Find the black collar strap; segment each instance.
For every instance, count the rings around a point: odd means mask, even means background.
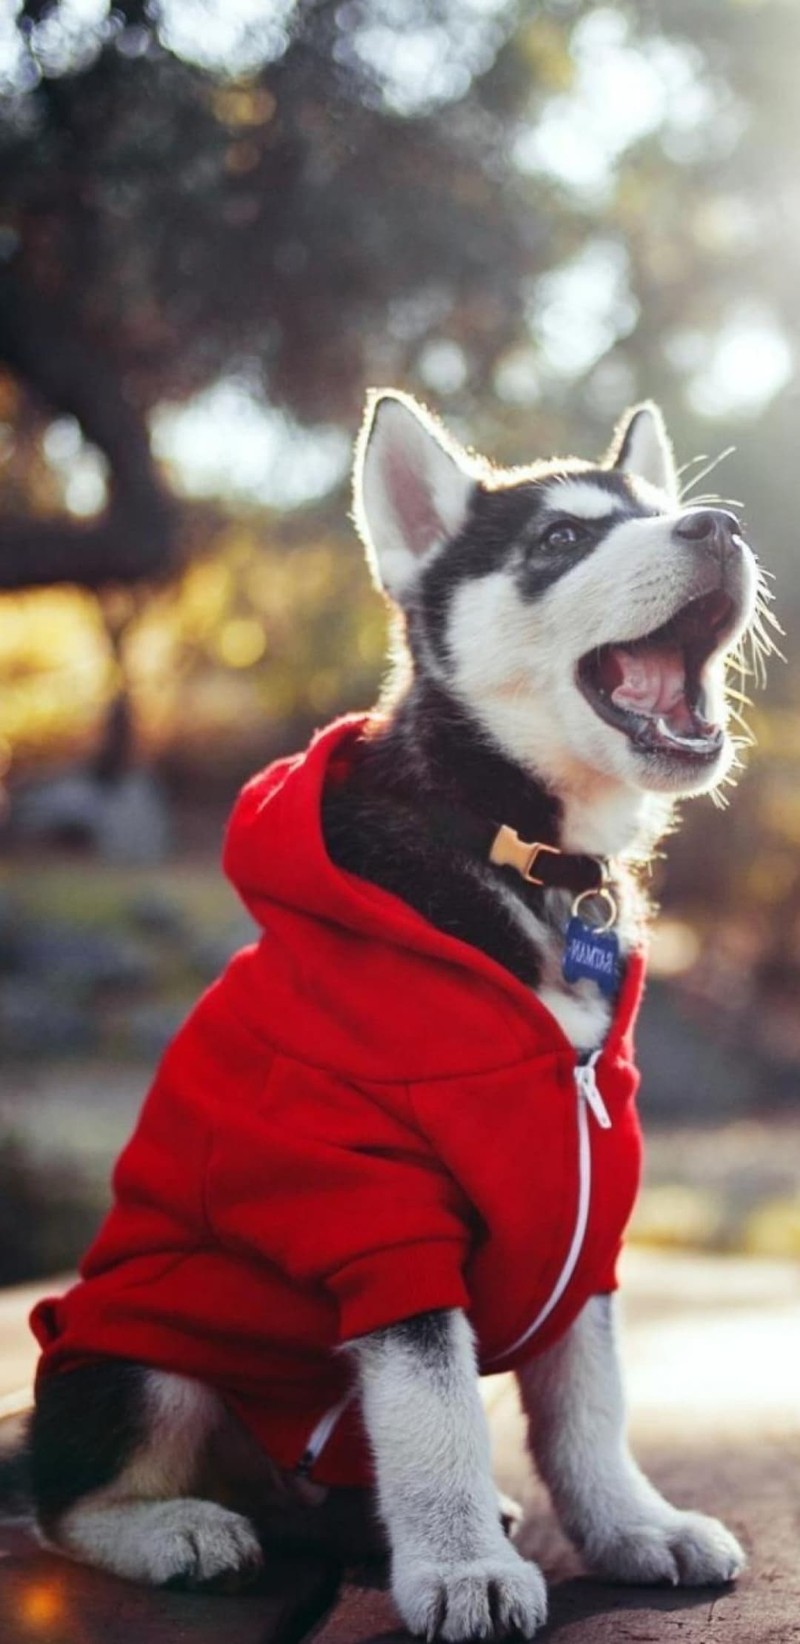
[[[511,867],[530,885],[569,890],[575,895],[598,892],[610,885],[610,868],[607,859],[590,855],[568,853],[546,843],[523,841],[512,827],[483,819],[455,807],[439,803],[424,806],[424,813],[432,837],[440,844],[475,852],[499,867]]]
[[[563,888],[577,895],[600,891],[609,884],[609,869],[605,859],[583,854],[566,853],[557,848],[541,842],[526,842],[509,826],[501,825],[496,832],[489,851],[489,860],[497,866],[511,866],[528,883],[549,888]]]

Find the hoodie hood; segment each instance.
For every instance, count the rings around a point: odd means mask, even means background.
[[[379,722],[368,716],[349,716],[318,732],[305,754],[277,761],[245,786],[233,812],[224,849],[224,870],[264,934],[260,945],[232,962],[252,968],[252,985],[239,994],[252,1000],[254,1031],[258,1031],[258,1000],[269,996],[272,1038],[279,1037],[286,1053],[302,1055],[356,1078],[414,1080],[488,1071],[545,1053],[575,1058],[575,1052],[555,1020],[529,989],[478,949],[443,933],[398,897],[336,866],[328,854],[320,822],[324,785],[346,780],[355,743]],[[642,959],[632,956],[606,1050],[627,1056],[642,979]]]

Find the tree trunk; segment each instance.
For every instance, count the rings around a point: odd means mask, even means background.
[[[0,271],[0,358],[49,406],[76,418],[85,436],[107,456],[110,470],[110,502],[102,516],[86,525],[67,519],[0,519],[0,590],[68,583],[96,590],[108,585],[133,583],[166,574],[174,563],[175,543],[173,511],[159,481],[142,416],[126,397],[124,384],[98,348],[82,334],[67,314],[55,312],[52,304],[23,286],[22,279],[10,268]]]

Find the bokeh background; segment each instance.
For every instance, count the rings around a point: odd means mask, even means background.
[[[796,360],[800,322],[800,8],[786,0],[592,5],[556,0],[9,0],[0,9],[0,716],[0,1282],[27,1279],[71,1265],[106,1203],[108,1162],[129,1128],[156,1058],[193,999],[251,930],[217,868],[223,820],[241,780],[336,712],[373,702],[381,676],[386,623],[348,520],[350,451],[368,384],[403,385],[435,406],[464,441],[509,464],[553,453],[600,454],[623,407],[645,393],[661,401],[694,497],[711,487],[741,503],[749,537],[773,577],[785,661],[772,657],[766,691],[753,676],[735,680],[753,742],[737,787],[691,806],[654,874],[662,912],[641,1036],[652,1163],[635,1231],[641,1240],[776,1254],[800,1254],[800,586],[796,527],[800,418]]]

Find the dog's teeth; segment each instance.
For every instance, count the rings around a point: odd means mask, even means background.
[[[659,716],[656,722],[658,732],[674,744],[691,749],[704,749],[707,745],[707,739],[701,736],[697,737],[680,735],[671,729],[663,716]]]

